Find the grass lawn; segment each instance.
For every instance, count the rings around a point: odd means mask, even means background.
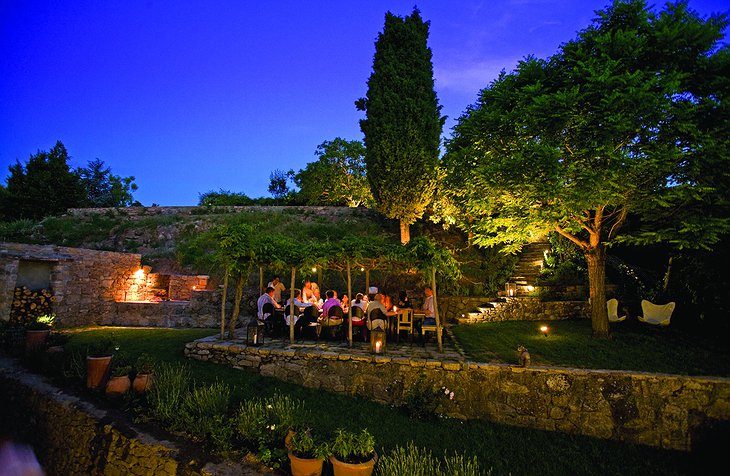
[[[258,396],[271,396],[277,391],[302,400],[315,417],[312,426],[326,432],[340,427],[356,430],[367,428],[374,436],[381,453],[411,441],[438,454],[455,451],[477,456],[483,468],[492,468],[495,475],[512,474],[540,475],[605,474],[639,475],[660,474],[665,475],[692,474],[700,456],[584,437],[512,427],[481,421],[464,421],[437,417],[427,420],[411,419],[403,410],[359,399],[306,388],[211,363],[185,359],[183,355],[184,344],[199,337],[215,334],[216,330],[134,329],[103,329],[73,332],[67,346],[80,350],[101,336],[113,334],[121,349],[133,357],[143,352],[153,354],[158,360],[188,365],[198,384],[220,381],[232,386],[234,402]],[[532,352],[531,342],[524,341]]]
[[[518,355],[516,349],[519,344],[524,345],[529,351],[533,365],[551,365],[584,368],[626,370],[685,375],[730,376],[730,352],[724,340],[717,336],[713,338],[693,336],[671,328],[660,328],[636,322],[626,321],[611,325],[612,338],[608,340],[592,339],[590,320],[581,319],[549,322],[511,321],[456,326],[451,329],[470,358],[477,361],[516,363]],[[539,329],[542,324],[549,327],[548,336],[543,336]]]

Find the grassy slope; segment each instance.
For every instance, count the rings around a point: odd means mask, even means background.
[[[573,474],[621,474],[626,475],[669,474],[689,474],[694,463],[693,455],[577,436],[511,427],[480,421],[462,421],[446,418],[434,418],[430,420],[414,420],[398,409],[359,399],[306,388],[210,363],[184,359],[182,351],[185,342],[216,332],[212,330],[131,329],[109,329],[74,333],[69,343],[72,348],[81,349],[100,336],[112,333],[122,349],[133,357],[142,352],[153,353],[159,360],[184,364],[191,368],[194,378],[198,384],[222,381],[234,387],[233,397],[235,401],[258,396],[271,396],[277,391],[302,399],[314,415],[313,426],[328,432],[342,426],[353,430],[368,428],[383,451],[413,440],[417,445],[429,448],[436,454],[455,451],[477,455],[482,466],[494,468],[494,474],[562,475]]]

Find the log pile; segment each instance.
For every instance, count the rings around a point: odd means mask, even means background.
[[[31,290],[25,286],[14,288],[13,300],[11,305],[10,320],[11,324],[24,326],[36,321],[37,316],[52,314],[52,304],[55,300],[55,298],[50,290],[46,289],[35,290]]]

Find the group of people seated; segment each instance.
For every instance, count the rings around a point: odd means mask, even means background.
[[[378,328],[387,329],[387,316],[395,316],[397,309],[413,308],[412,304],[406,292],[401,290],[395,302],[389,293],[377,291],[369,295],[358,293],[352,303],[346,293],[340,298],[336,290],[328,290],[325,294],[326,299],[322,299],[318,285],[310,280],[305,280],[301,289],[294,289],[286,303],[282,303],[281,294],[286,289],[277,276],[268,284],[266,291],[259,297],[257,304],[257,317],[260,322],[276,319],[275,314],[277,310],[283,311],[283,323],[289,326],[294,318],[295,331],[310,326],[336,326],[344,323],[352,308],[352,327],[363,327],[369,330]],[[435,324],[434,312],[433,293],[430,287],[425,287],[422,308],[413,310],[424,315],[423,324]],[[292,300],[294,313],[291,312]]]

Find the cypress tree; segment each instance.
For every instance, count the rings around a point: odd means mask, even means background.
[[[440,137],[444,121],[434,88],[432,54],[427,45],[430,22],[423,21],[418,10],[414,9],[411,15],[404,18],[386,12],[384,30],[377,37],[372,73],[368,81],[367,97],[357,101],[358,109],[366,111],[366,118],[360,121],[366,148],[365,159],[368,179],[379,210],[388,217],[400,221],[401,243],[407,243],[410,239],[409,226],[422,216],[426,207],[430,204],[436,185]]]

